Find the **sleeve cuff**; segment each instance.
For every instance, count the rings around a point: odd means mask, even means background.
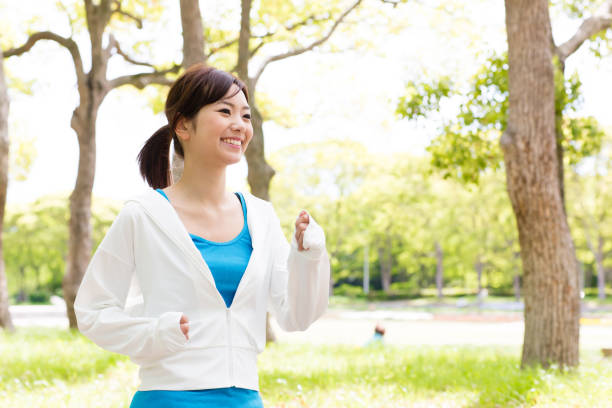
[[[168,350],[172,352],[179,350],[188,342],[180,327],[180,320],[183,314],[182,312],[165,312],[160,316],[158,329],[159,331],[159,337]]]

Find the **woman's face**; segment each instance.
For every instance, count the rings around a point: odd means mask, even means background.
[[[224,97],[216,102],[202,107],[192,121],[184,122],[189,137],[185,140],[183,135],[183,146],[187,145],[185,152],[186,156],[193,156],[194,159],[213,164],[227,165],[239,162],[253,135],[250,109],[243,92],[237,92],[238,88],[234,83]]]

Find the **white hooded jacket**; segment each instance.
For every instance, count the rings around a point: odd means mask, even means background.
[[[232,303],[228,309],[216,286],[212,274],[172,205],[153,188],[126,200],[90,261],[78,291],[74,305],[79,330],[102,348],[129,356],[131,360],[140,366],[140,390],[189,390],[228,387],[232,386],[258,390],[257,355],[265,348],[266,332],[266,310],[273,312],[281,328],[287,331],[305,330],[326,311],[328,303],[330,264],[323,231],[309,213],[309,224],[304,233],[304,251],[299,251],[294,233],[290,245],[283,233],[272,204],[243,191],[247,211],[247,225],[251,235],[253,251]],[[189,341],[182,333],[179,322],[183,313],[189,318]],[[137,304],[127,307],[128,293],[140,295]]]

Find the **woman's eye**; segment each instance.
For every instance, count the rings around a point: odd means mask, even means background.
[[[249,114],[243,116],[245,117],[245,118],[250,120],[251,119],[251,115]]]
[[[221,112],[225,113],[230,114],[230,113],[229,109],[222,109],[218,111]]]

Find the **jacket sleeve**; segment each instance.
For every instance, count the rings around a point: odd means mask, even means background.
[[[126,203],[110,227],[89,263],[77,293],[74,305],[78,328],[87,337],[104,349],[129,356],[135,359],[155,359],[171,353],[181,348],[187,341],[180,328],[181,312],[175,311],[166,312],[157,317],[138,317],[141,304],[126,308],[126,300],[135,269],[133,244],[134,240],[134,226],[137,208],[135,203]]]
[[[323,230],[309,213],[309,224],[304,233],[303,244],[308,250],[299,251],[294,232],[290,244],[284,236],[278,216],[272,206],[271,227],[272,257],[270,289],[270,303],[279,325],[285,331],[304,331],[327,310],[329,297],[330,265],[329,257],[325,245],[325,236]]]

